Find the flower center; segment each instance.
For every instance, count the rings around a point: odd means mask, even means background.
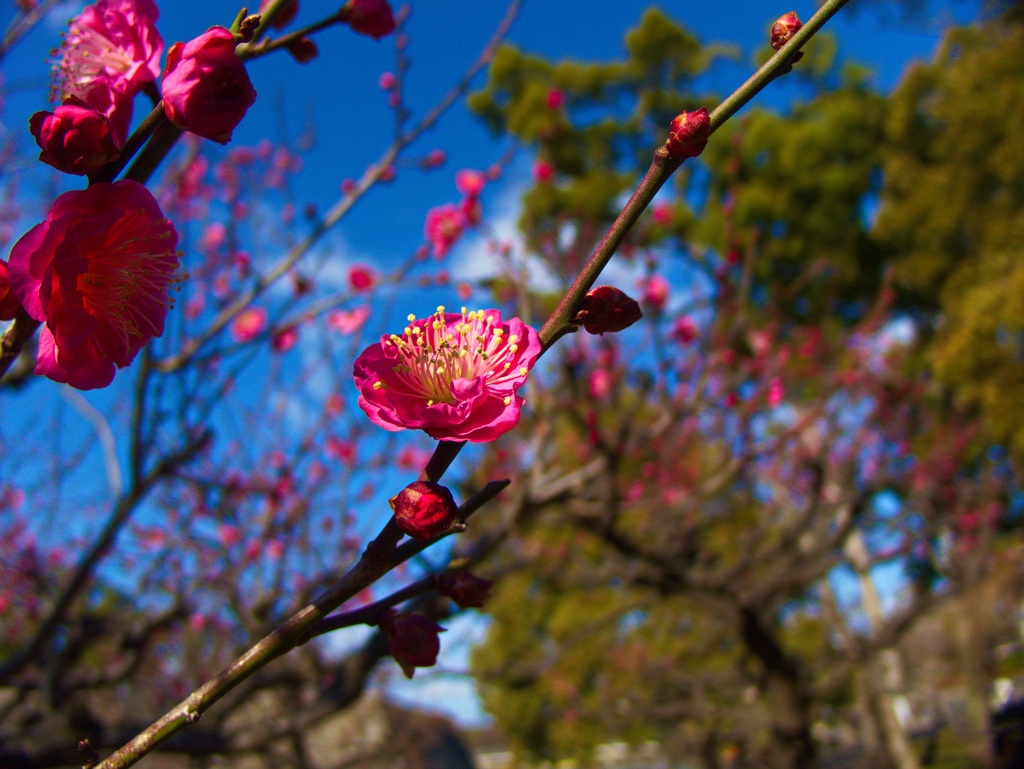
[[[480,310],[468,312],[464,306],[460,316],[446,318],[443,305],[430,319],[418,320],[412,314],[408,318],[410,324],[401,336],[393,335],[385,342],[393,347],[400,362],[392,368],[398,381],[389,381],[388,385],[378,382],[375,386],[397,387],[405,395],[425,399],[428,405],[457,402],[457,397],[453,392],[452,385],[455,380],[473,380],[483,376],[487,387],[496,387],[526,373],[525,367],[512,368],[517,356],[519,339],[517,335],[506,336],[503,328],[495,326],[495,315]]]
[[[95,249],[88,252],[88,267],[78,277],[77,286],[83,298],[83,305],[90,314],[108,324],[125,354],[134,348],[129,337],[146,338],[160,334],[162,319],[173,302],[168,293],[169,287],[180,282],[185,276],[176,276],[179,253],[172,249],[160,249],[162,242],[173,238],[173,230],[168,219],[154,220],[142,210],[125,216],[107,233]]]
[[[63,53],[60,60],[54,67],[54,84],[51,99],[62,100],[71,94],[81,96],[85,89],[100,76],[111,74],[125,75],[131,71],[135,63],[132,57],[123,49],[118,47],[109,39],[87,25],[79,24],[77,20],[72,23],[62,48]]]

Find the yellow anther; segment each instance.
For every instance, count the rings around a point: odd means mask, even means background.
[[[520,375],[525,375],[528,373],[528,369],[525,367],[521,367],[519,371]]]
[[[511,397],[507,395],[504,399],[504,403],[506,406],[511,404]]]

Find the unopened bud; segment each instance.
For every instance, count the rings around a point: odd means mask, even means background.
[[[259,14],[247,15],[240,23],[238,31],[235,36],[238,43],[247,43],[252,41],[256,31],[260,25],[261,17]]]
[[[396,26],[392,10],[386,0],[348,0],[339,11],[339,18],[342,23],[347,23],[355,32],[379,39],[392,33]]]
[[[389,500],[398,527],[402,532],[415,539],[428,540],[435,538],[449,529],[455,521],[458,509],[451,493],[445,486],[425,481],[417,481],[410,484],[397,495]]]
[[[664,145],[666,150],[671,158],[678,160],[699,156],[705,147],[709,139],[711,130],[710,119],[707,109],[703,107],[691,112],[684,112],[672,120],[670,127],[670,134]]]
[[[772,48],[777,51],[781,49],[802,27],[802,23],[795,12],[789,12],[781,17],[772,25],[770,33],[770,43]]]
[[[600,286],[588,292],[581,302],[575,318],[576,323],[583,326],[588,333],[595,334],[602,334],[606,332],[618,332],[630,326],[643,316],[638,302],[619,289],[609,286]]]
[[[315,42],[307,36],[301,36],[288,44],[287,49],[298,63],[306,63],[312,60],[318,56],[318,48]]]
[[[298,0],[289,0],[281,8],[270,25],[275,29],[280,31],[288,25],[296,16],[299,9],[299,4]],[[264,14],[270,4],[271,0],[261,0],[258,11],[259,14]]]
[[[417,614],[397,613],[392,608],[379,621],[379,625],[388,635],[391,654],[408,678],[412,678],[416,667],[428,667],[435,665],[440,648],[439,633],[446,630],[435,622]]]
[[[489,591],[493,584],[492,580],[477,577],[469,572],[464,571],[456,573],[446,573],[439,578],[438,593],[443,596],[450,597],[461,609],[482,607],[489,596]]]

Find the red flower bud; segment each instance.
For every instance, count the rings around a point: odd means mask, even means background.
[[[180,128],[225,145],[230,140],[232,132],[255,100],[256,95],[244,65],[235,53],[236,39],[226,28],[214,26],[197,38],[187,43],[176,42],[168,52],[162,83],[164,111],[169,119]]]
[[[425,540],[433,539],[448,530],[455,521],[458,510],[451,493],[446,487],[432,482],[417,481],[410,484],[397,495],[388,501],[393,509],[396,524],[401,531],[414,539]]]
[[[0,258],[0,320],[10,320],[14,318],[21,305],[11,288],[7,262]]]
[[[291,0],[290,2],[286,2],[271,24],[273,28],[280,31],[290,23],[297,15],[299,8],[299,4],[298,0]],[[261,0],[258,11],[262,16],[272,0]]]
[[[108,118],[78,97],[71,95],[53,112],[36,112],[30,119],[30,130],[41,149],[39,159],[62,172],[81,175],[91,173],[118,155],[119,149]]]
[[[489,591],[494,581],[478,577],[468,572],[464,571],[456,573],[446,573],[439,578],[438,594],[449,597],[462,609],[483,607],[485,601],[489,598]]]
[[[287,47],[289,51],[298,63],[307,63],[318,56],[318,48],[315,42],[305,35],[290,42]]]
[[[348,0],[340,11],[340,18],[342,22],[349,24],[353,31],[379,39],[392,33],[396,26],[392,10],[386,0]]]
[[[693,318],[688,315],[677,317],[673,324],[671,334],[681,345],[686,345],[695,340],[699,334],[699,330],[697,325]]]
[[[777,51],[781,49],[802,27],[802,23],[795,12],[789,12],[781,17],[772,25],[770,33],[770,43],[772,48]]]
[[[588,292],[581,302],[574,321],[581,325],[591,334],[602,334],[606,332],[618,332],[630,326],[643,316],[638,303],[619,289],[609,286],[600,286]]]
[[[378,624],[388,635],[391,654],[408,678],[412,679],[415,667],[428,667],[435,665],[440,648],[439,633],[446,629],[421,615],[397,612],[392,608],[380,620]]]
[[[664,146],[671,158],[678,160],[699,156],[709,140],[711,127],[709,113],[705,107],[691,112],[684,112],[674,118],[670,125],[670,134]]]

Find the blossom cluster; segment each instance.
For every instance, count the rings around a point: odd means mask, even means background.
[[[458,204],[449,203],[431,209],[427,214],[425,226],[425,237],[436,259],[443,258],[468,228],[480,223],[482,216],[480,197],[486,182],[496,174],[487,174],[474,170],[467,169],[457,172],[455,179],[456,188],[464,196]]]
[[[40,149],[40,160],[65,173],[91,176],[92,187],[59,196],[44,219],[15,244],[8,263],[0,260],[0,319],[11,320],[23,313],[44,325],[39,338],[36,373],[83,389],[107,386],[118,367],[128,366],[147,341],[162,334],[172,288],[178,281],[177,232],[149,191],[135,181],[100,182],[92,175],[120,157],[128,139],[134,98],[141,91],[160,104],[167,119],[184,131],[225,144],[257,96],[235,46],[253,35],[214,26],[192,41],[172,44],[161,71],[164,42],[157,28],[159,9],[153,0],[98,0],[70,21],[54,63],[52,97],[60,104],[52,111],[36,112],[28,125]],[[386,0],[349,0],[340,13],[354,31],[378,38],[395,30],[394,17]],[[295,343],[296,330],[287,328],[273,338],[281,350]],[[279,28],[289,22],[299,9],[295,0],[273,21]]]

